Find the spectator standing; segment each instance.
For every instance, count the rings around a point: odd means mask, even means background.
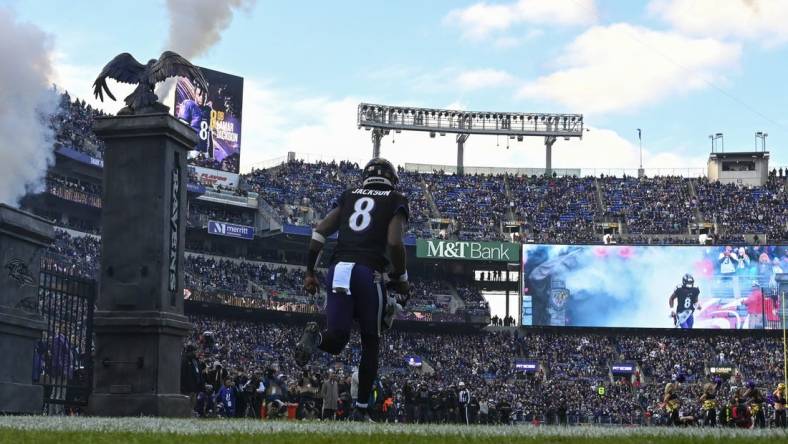
[[[330,369],[329,376],[323,383],[320,391],[320,395],[322,399],[322,414],[321,416],[323,420],[334,420],[339,397],[338,385],[334,371]]]

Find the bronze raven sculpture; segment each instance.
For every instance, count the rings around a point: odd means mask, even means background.
[[[118,114],[130,114],[167,111],[167,107],[158,103],[158,98],[154,91],[156,84],[171,77],[178,76],[187,78],[194,84],[200,86],[203,90],[207,90],[207,83],[201,71],[184,58],[172,51],[164,51],[158,59],[151,59],[144,65],[140,63],[129,53],[122,53],[111,60],[103,69],[93,84],[95,97],[103,101],[104,91],[112,100],[116,100],[107,86],[106,78],[111,78],[123,83],[137,84],[135,90],[124,99],[126,107],[120,110]]]

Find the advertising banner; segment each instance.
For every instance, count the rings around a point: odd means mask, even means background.
[[[771,329],[780,327],[780,302],[776,277],[788,267],[788,246],[594,246],[525,244],[523,248],[522,266],[523,325],[596,327],[740,329]]]
[[[405,358],[407,365],[414,367],[421,367],[422,365],[422,359],[420,356],[414,355],[406,355]]]
[[[239,176],[238,174],[217,170],[193,166],[188,166],[189,169],[190,179],[204,186],[214,188],[218,186],[225,188],[235,188],[238,186]]]
[[[244,239],[251,240],[254,238],[254,229],[253,227],[217,221],[208,221],[208,233],[211,234]]]
[[[615,375],[629,374],[633,373],[635,369],[635,365],[632,363],[614,363],[611,367],[611,373]]]
[[[538,363],[536,360],[532,360],[519,358],[514,358],[514,367],[516,371],[520,371],[530,373],[535,373],[538,369]]]
[[[205,68],[199,68],[208,82],[208,90],[204,91],[184,78],[178,78],[174,93],[174,112],[176,117],[186,123],[198,134],[200,141],[189,154],[189,164],[207,169],[236,174],[235,186],[240,164],[242,112],[243,98],[243,78]]]
[[[482,242],[460,241],[434,240],[418,239],[416,245],[418,258],[436,259],[474,260],[489,261],[512,262],[518,263],[519,258],[520,244],[504,242]]]

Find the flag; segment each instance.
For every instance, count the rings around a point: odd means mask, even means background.
[[[638,138],[640,142],[642,139],[642,132],[640,128],[637,129],[638,134]]]

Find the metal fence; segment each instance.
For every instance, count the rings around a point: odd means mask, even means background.
[[[57,266],[53,257],[44,257],[41,265],[38,308],[46,323],[46,328],[37,344],[34,356],[33,381],[44,386],[44,412],[48,414],[66,414],[75,413],[86,406],[92,385],[93,365],[92,359],[93,339],[93,316],[96,297],[96,281]]]

